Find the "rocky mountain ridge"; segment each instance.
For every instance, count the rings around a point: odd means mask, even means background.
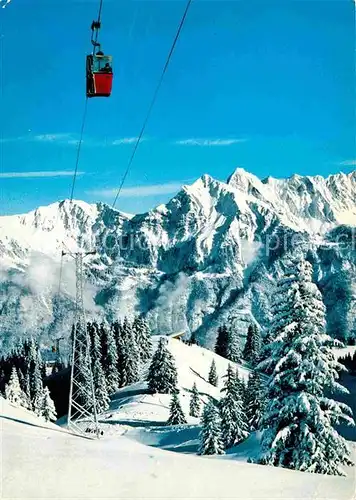
[[[168,333],[180,329],[196,333],[204,345],[210,345],[214,341],[217,325],[224,321],[233,321],[243,338],[249,322],[256,321],[265,331],[270,318],[270,302],[275,282],[282,270],[288,255],[304,254],[314,264],[315,280],[322,291],[328,312],[328,326],[333,333],[341,338],[356,336],[356,173],[331,175],[327,178],[294,175],[288,179],[260,179],[242,169],[236,169],[225,183],[204,175],[190,186],[186,186],[165,205],[161,205],[145,214],[131,215],[119,212],[102,203],[91,205],[81,201],[64,201],[40,208],[24,215],[0,217],[0,308],[1,314],[0,335],[2,343],[7,345],[17,336],[33,331],[45,338],[67,335],[71,321],[75,291],[74,259],[64,257],[61,266],[61,250],[71,251],[96,249],[98,254],[87,258],[86,306],[89,315],[100,315],[110,320],[140,312],[145,313],[155,333]]]

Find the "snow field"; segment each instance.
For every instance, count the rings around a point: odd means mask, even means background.
[[[2,499],[26,498],[51,500],[58,499],[99,499],[118,498],[122,500],[137,499],[233,499],[332,499],[349,500],[353,498],[355,483],[354,477],[342,478],[308,474],[229,460],[186,455],[153,448],[133,441],[125,436],[108,436],[98,441],[76,437],[51,424],[45,424],[25,410],[13,407],[1,398],[0,402],[2,443],[1,450],[1,487]]]

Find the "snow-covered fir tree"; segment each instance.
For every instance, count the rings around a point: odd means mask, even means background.
[[[187,422],[179,400],[179,391],[175,390],[172,395],[170,406],[170,413],[169,418],[167,422],[167,425],[177,425],[186,424]]]
[[[248,428],[250,432],[255,431],[259,429],[260,421],[264,411],[266,402],[264,391],[262,384],[261,377],[258,371],[254,370],[249,377],[246,394],[246,409]]]
[[[150,330],[147,321],[144,319],[139,317],[134,320],[132,327],[136,344],[140,355],[141,362],[145,363],[151,357],[152,353],[152,344]]]
[[[102,413],[109,408],[110,398],[108,394],[107,386],[105,377],[104,372],[100,363],[99,360],[95,360],[92,370],[93,370],[93,376],[95,392],[96,404],[96,410],[98,414]]]
[[[88,332],[90,337],[91,347],[91,364],[93,381],[96,401],[96,412],[99,414],[108,409],[110,400],[107,389],[107,385],[103,367],[102,366],[102,358],[100,334],[100,329],[98,324],[95,322],[88,325]]]
[[[139,350],[137,346],[131,322],[130,323],[126,317],[120,329],[120,336],[117,340],[118,350],[119,382],[120,388],[136,382],[139,380],[140,372],[140,362],[141,360]]]
[[[247,400],[247,385],[244,380],[240,375],[238,369],[236,369],[235,376],[236,383],[242,398],[243,404],[243,409],[246,414]]]
[[[30,389],[29,376],[28,372],[25,377],[19,367],[18,371],[18,375],[21,389],[23,393],[23,403],[20,405],[27,409],[31,411],[32,407],[30,396]]]
[[[92,365],[98,359],[101,365],[102,356],[101,341],[100,334],[100,330],[99,325],[95,322],[91,322],[93,323],[88,323],[87,328],[89,336],[90,342],[90,354]]]
[[[228,328],[228,340],[226,352],[226,359],[229,359],[230,361],[238,363],[241,362],[242,355],[238,336],[235,330],[235,329],[231,328]]]
[[[120,388],[121,386],[121,382],[120,384],[121,376],[121,366],[124,347],[122,336],[122,331],[123,327],[121,323],[119,321],[115,321],[111,326],[112,333],[115,341],[116,346],[117,358],[117,368],[118,382]],[[106,339],[102,339],[102,342],[106,341]],[[104,365],[104,360],[103,358],[102,364]],[[102,348],[103,351],[105,351],[105,348]]]
[[[43,394],[43,386],[42,377],[41,373],[42,361],[38,347],[32,337],[29,342],[29,346],[27,358],[30,387],[30,397],[32,409],[34,412],[39,413],[41,410],[41,405]]]
[[[222,391],[224,394],[219,403],[220,414],[221,418],[221,427],[225,448],[229,448],[242,441],[248,436],[248,429],[246,421],[246,416],[244,411],[243,398],[240,390],[240,386],[237,382],[236,376],[231,365],[229,365],[225,377],[224,375],[225,381]]]
[[[224,447],[219,412],[212,399],[210,399],[207,404],[204,405],[201,422],[202,428],[200,434],[200,443],[199,454],[204,455],[224,454]]]
[[[102,413],[104,411],[109,408],[109,404],[110,400],[107,389],[107,385],[103,367],[101,361],[102,357],[101,353],[100,332],[99,326],[95,323],[93,323],[90,328],[91,346],[91,351],[92,375],[93,379],[96,403],[96,410],[98,414]]]
[[[196,383],[194,382],[191,393],[190,402],[190,410],[189,415],[195,417],[199,417],[200,415],[200,398],[199,393],[197,389]]]
[[[113,332],[113,331],[107,324],[101,323],[99,334],[101,339],[102,353],[102,364],[106,380],[108,393],[111,394],[117,390],[119,386],[118,373],[118,360],[117,347]]]
[[[265,412],[261,420],[261,427],[264,431],[262,442],[262,453],[259,459],[259,463],[285,467],[296,470],[335,475],[345,475],[342,466],[351,464],[350,451],[346,442],[335,429],[335,425],[342,422],[353,424],[352,413],[349,407],[326,397],[326,391],[339,391],[348,392],[336,381],[342,368],[331,349],[341,344],[327,335],[325,329],[325,310],[320,292],[312,280],[312,269],[310,263],[302,261],[292,263],[287,273],[279,280],[274,298],[272,333],[273,342],[270,347],[268,358],[261,362],[259,367],[267,370],[271,375],[268,387],[268,401]]]
[[[30,376],[28,372],[27,372],[25,377],[24,378],[24,387],[23,392],[25,396],[26,403],[25,408],[31,411],[32,407],[30,388]]]
[[[173,393],[177,387],[177,371],[175,366],[174,359],[167,347],[167,340],[164,338],[160,338],[157,349],[154,354],[149,368],[147,380],[149,390],[154,393]]]
[[[208,382],[212,385],[217,387],[218,383],[218,376],[217,374],[215,361],[214,358],[211,364],[208,376]]]
[[[243,352],[243,359],[249,362],[254,367],[259,360],[261,346],[261,341],[259,329],[255,323],[249,324],[247,335],[245,346]]]
[[[48,387],[44,387],[43,394],[41,404],[41,408],[39,414],[47,421],[54,421],[58,418],[57,417],[55,406],[50,394]]]
[[[22,390],[20,384],[16,368],[13,366],[9,382],[5,387],[5,396],[8,401],[13,404],[17,406],[21,406],[25,408],[27,407],[27,400],[26,396]]]

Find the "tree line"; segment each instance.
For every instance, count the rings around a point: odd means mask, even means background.
[[[117,321],[110,325],[106,323],[88,322],[85,330],[80,325],[76,325],[77,348],[75,354],[75,368],[81,381],[81,388],[75,392],[75,398],[79,405],[91,390],[91,372],[93,378],[96,400],[96,409],[99,414],[109,408],[110,395],[120,388],[140,380],[141,369],[150,357],[152,347],[150,331],[147,322],[141,318],[136,318],[131,323],[126,317],[123,322]],[[31,338],[13,351],[8,357],[0,359],[0,389],[4,396],[12,402],[31,410],[40,416],[45,410],[40,409],[46,404],[50,404],[52,409],[51,420],[55,420],[56,416],[54,405],[47,387],[43,388],[43,382],[46,375],[45,364],[41,357],[39,345]],[[64,366],[57,362],[52,370],[56,372]],[[89,357],[85,348],[87,338],[89,338]],[[74,333],[74,325],[71,334],[72,340]]]
[[[134,383],[140,380],[142,369],[151,355],[152,346],[150,330],[147,323],[143,318],[137,317],[131,323],[126,317],[122,322],[116,321],[110,325],[106,323],[91,322],[87,324],[87,331],[83,331],[77,324],[76,334],[78,341],[78,348],[75,353],[76,358],[74,366],[78,371],[76,375],[80,378],[82,389],[75,394],[75,399],[80,405],[86,397],[86,394],[91,392],[90,370],[92,372],[97,414],[109,409],[110,396],[120,388]],[[90,343],[88,357],[85,350],[86,340],[89,336]]]
[[[43,385],[43,380],[45,376],[45,364],[41,357],[39,346],[31,337],[11,352],[9,357],[0,359],[0,389],[4,396],[12,403],[30,410],[47,421],[52,420],[56,420],[56,412],[54,403],[50,395],[49,389]]]

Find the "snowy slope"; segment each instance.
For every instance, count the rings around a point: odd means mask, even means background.
[[[79,201],[56,203],[21,216],[0,217],[0,307],[4,323],[1,339],[10,342],[14,334],[31,333],[55,336],[67,335],[72,316],[75,288],[73,260],[66,256],[60,273],[60,253],[63,241],[66,249],[96,249],[98,254],[87,258],[86,306],[89,314],[102,315],[111,320],[140,311],[146,313],[154,333],[168,333],[184,329],[189,333],[196,332],[203,343],[208,345],[214,342],[217,326],[224,321],[232,320],[243,338],[251,321],[257,321],[263,329],[267,328],[270,317],[270,300],[275,282],[282,270],[287,254],[306,254],[313,262],[315,278],[323,294],[327,308],[330,331],[340,337],[356,335],[356,173],[332,175],[327,178],[293,176],[288,179],[261,179],[239,168],[224,183],[205,174],[190,186],[185,186],[170,202],[147,213],[133,216],[116,211],[103,204],[92,205]],[[60,274],[62,278],[60,292],[58,286]]]
[[[43,427],[42,421],[34,422],[23,410],[11,408],[1,397],[0,403],[2,442],[1,468],[2,472],[2,498],[57,498],[111,498],[132,499],[172,498],[179,499],[200,498],[224,500],[228,498],[309,499],[322,498],[351,500],[354,490],[354,480],[352,473],[346,478],[321,476],[243,463],[236,461],[185,455],[157,449],[135,442],[124,435],[114,437],[110,436],[97,441],[78,438],[58,429]]]
[[[217,400],[221,398],[220,391],[224,382],[223,377],[226,373],[229,363],[238,370],[240,377],[247,382],[250,369],[232,363],[211,351],[194,345],[189,346],[178,340],[170,338],[167,346],[173,356],[177,370],[179,395],[183,410],[189,423],[196,423],[197,419],[189,416],[189,408],[190,392],[195,382],[202,402],[206,402],[209,396]],[[146,382],[143,381],[121,389],[113,396],[109,411],[100,416],[100,422],[107,424],[123,423],[136,426],[143,425],[156,425],[167,421],[169,414],[169,405],[172,397],[167,394],[148,394]],[[213,360],[215,361],[218,377],[218,388],[208,383],[208,373]],[[154,349],[157,344],[159,337],[153,337]],[[141,380],[145,379],[144,372]]]

